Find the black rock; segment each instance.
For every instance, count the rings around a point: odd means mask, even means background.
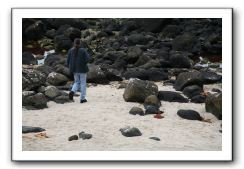
[[[188,53],[186,52],[174,51],[172,51],[171,50],[169,59],[171,67],[176,68],[189,68],[191,67],[191,63],[189,57],[188,58]]]
[[[26,52],[25,51],[22,55],[22,64],[31,65],[36,65],[37,63],[37,61],[32,53]]]
[[[206,111],[211,113],[215,115],[219,120],[222,120],[222,93],[217,93],[211,94],[209,92],[206,98],[205,107]]]
[[[63,35],[57,35],[59,36],[55,36],[54,41],[55,51],[59,52],[63,50],[64,50],[68,51],[72,46],[72,42],[69,37],[67,37]]]
[[[171,102],[176,102],[185,103],[189,102],[187,98],[183,97],[180,93],[169,91],[160,91],[159,90],[158,95],[159,100]]]
[[[203,91],[202,87],[201,87],[197,85],[191,85],[193,86],[188,86],[184,88],[183,93],[185,95],[189,98],[191,98],[197,95],[200,95]]]
[[[194,35],[187,33],[185,33],[185,34],[177,36],[174,40],[173,39],[172,46],[173,50],[178,51],[186,51],[192,53],[196,53],[200,52],[201,48],[201,43]]]
[[[147,43],[147,41],[144,35],[142,34],[133,34],[129,36],[127,42],[129,45],[138,45],[136,44],[142,45]]]
[[[222,76],[215,73],[215,72],[204,71],[200,73],[200,77],[201,79],[204,84],[210,84],[218,82],[221,82],[222,78]]]
[[[77,135],[73,135],[69,137],[68,140],[69,141],[78,140],[79,139]]]
[[[83,140],[87,139],[91,139],[92,138],[92,134],[85,133],[84,131],[83,131],[79,133],[79,138],[83,139]]]
[[[174,86],[175,89],[179,91],[179,90],[183,90],[186,87],[191,85],[195,85],[202,86],[203,84],[203,82],[201,78],[201,73],[197,71],[192,71],[194,72],[184,72],[179,74],[176,79]]]
[[[156,106],[150,105],[146,105],[145,108],[145,115],[150,114],[158,114],[159,110],[160,109]]]
[[[191,98],[191,102],[196,103],[205,103],[206,97],[202,95],[197,95]]]
[[[38,93],[36,94],[35,92],[31,91],[23,91],[22,94],[22,105],[27,109],[40,109],[47,108],[47,101],[48,101],[46,97],[45,97],[43,93]]]
[[[139,114],[137,115],[143,116],[144,114],[144,113],[143,109],[142,109],[138,107],[132,107],[130,111],[129,110],[129,114],[135,115]]]
[[[45,131],[45,129],[38,127],[24,126],[22,126],[22,133],[32,133],[33,131],[33,133]]]
[[[156,141],[160,141],[160,138],[156,137],[150,137],[149,139],[155,140]]]
[[[122,135],[128,137],[141,136],[142,134],[139,129],[135,127],[130,127],[128,126],[120,129]]]
[[[24,35],[27,39],[32,40],[36,40],[40,38],[41,38],[45,31],[45,26],[42,21],[39,20],[34,23],[28,26],[24,31]]]
[[[184,110],[180,109],[182,110],[178,110],[177,115],[184,119],[193,120],[197,120],[201,121],[203,119],[198,112],[197,112],[193,110]]]

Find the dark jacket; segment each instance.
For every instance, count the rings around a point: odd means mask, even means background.
[[[91,59],[89,55],[85,49],[84,48],[80,48],[76,49],[77,48],[71,48],[68,52],[67,64],[69,68],[71,74],[72,73],[86,73],[90,70],[88,70],[87,62]],[[77,52],[74,50],[78,50]]]

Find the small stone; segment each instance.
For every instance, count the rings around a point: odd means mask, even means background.
[[[142,109],[138,107],[132,107],[130,111],[129,110],[129,114],[136,115],[138,114],[139,115],[143,116],[144,114],[144,113],[143,109]]]
[[[150,114],[158,114],[159,112],[159,108],[155,106],[151,105],[147,105],[146,107],[145,105],[145,115]]]
[[[141,136],[142,134],[139,129],[135,127],[131,127],[127,126],[128,127],[121,128],[120,130],[123,136],[128,137]]]
[[[155,140],[156,141],[160,141],[160,138],[156,137],[150,137],[149,139]]]
[[[69,141],[78,140],[78,136],[77,135],[73,135],[69,137],[68,140]]]
[[[83,140],[87,139],[91,139],[92,138],[92,134],[89,134],[82,131],[82,132],[79,133],[79,138],[83,139]]]

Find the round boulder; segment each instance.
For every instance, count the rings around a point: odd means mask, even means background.
[[[151,95],[147,97],[144,102],[144,106],[151,105],[152,105],[159,108],[161,105],[161,103],[156,95]]]
[[[128,126],[120,129],[122,135],[128,137],[141,136],[142,134],[139,129],[135,127],[130,127]]]
[[[143,103],[148,96],[153,95],[158,95],[158,86],[152,82],[148,81],[138,80],[140,79],[135,79],[131,78],[128,83],[125,89],[123,96],[124,100],[128,102],[138,102]]]
[[[201,121],[203,119],[198,112],[197,112],[193,110],[178,110],[177,115],[184,119],[193,120],[197,120]]]
[[[203,91],[203,90],[200,86],[196,85],[190,85],[192,86],[188,86],[184,88],[183,93],[185,95],[189,98],[191,98],[197,95],[200,95]]]
[[[132,107],[130,111],[129,110],[129,114],[135,115],[139,114],[137,115],[142,115],[143,117],[144,113],[143,109],[142,109],[138,107]]]
[[[56,86],[61,85],[63,85],[67,83],[68,79],[67,77],[61,74],[54,72],[53,72],[49,74],[47,78],[47,82],[52,85]]]
[[[52,99],[60,95],[61,95],[61,91],[54,86],[47,86],[45,89],[45,94],[47,97]]]

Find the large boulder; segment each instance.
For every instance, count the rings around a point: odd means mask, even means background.
[[[200,52],[201,48],[201,43],[194,35],[187,33],[185,33],[185,34],[177,36],[174,40],[173,39],[172,46],[173,50],[178,51],[186,51],[192,53],[196,53]]]
[[[172,21],[172,19],[168,18],[144,18],[142,19],[135,19],[136,23],[141,29],[145,31],[157,33],[157,32],[161,32],[165,26],[171,23]]]
[[[47,100],[45,96],[41,93],[37,93],[37,95],[35,92],[31,91],[23,91],[22,94],[22,105],[28,109],[42,109],[47,107]]]
[[[23,52],[22,57],[22,64],[31,65],[36,65],[37,63],[37,61],[32,53],[28,52]]]
[[[45,26],[43,22],[39,20],[34,23],[30,25],[24,30],[24,34],[25,38],[29,39],[30,40],[36,40],[40,38],[41,38],[45,31]]]
[[[200,77],[201,73],[197,71],[194,71],[190,72],[185,72],[181,73],[178,75],[174,85],[175,90],[180,91],[178,90],[182,90],[186,87],[192,85],[197,85],[202,87],[203,83],[202,79]]]
[[[180,34],[181,30],[179,26],[177,25],[168,25],[163,29],[162,33],[163,37],[168,38],[174,38],[178,35]]]
[[[63,85],[67,83],[68,79],[67,77],[59,73],[53,72],[52,72],[48,75],[47,80],[47,82],[52,85],[56,86]]]
[[[181,109],[177,111],[177,115],[184,119],[191,120],[199,120],[199,121],[203,120],[203,119],[197,111],[191,110],[190,109],[184,110]]]
[[[197,85],[191,85],[193,86],[188,86],[184,88],[183,93],[185,95],[189,98],[191,98],[197,95],[200,95],[203,91],[202,87],[201,87]]]
[[[189,57],[188,58],[188,53],[186,52],[174,51],[172,51],[171,50],[169,59],[171,67],[176,68],[189,68],[191,67],[191,63]]]
[[[176,102],[185,103],[189,102],[187,98],[183,97],[180,93],[169,91],[160,91],[159,90],[158,95],[159,100],[171,102]]]
[[[147,41],[144,35],[142,34],[132,34],[128,37],[127,42],[130,46],[131,45],[138,45],[136,44],[142,45],[147,43]]]
[[[135,63],[138,59],[140,55],[141,56],[143,52],[138,46],[131,46],[133,47],[129,47],[127,53],[126,61],[131,64]]]
[[[174,88],[177,90],[182,90],[186,87],[192,85],[197,85],[201,87],[204,85],[202,84],[208,84],[212,83],[221,82],[222,78],[222,76],[215,73],[216,72],[201,71],[203,72],[196,71],[192,71],[190,72],[186,72],[180,73],[177,77],[176,81],[174,85]]]
[[[35,90],[41,86],[45,84],[46,80],[46,78],[45,74],[42,73],[36,70],[32,69],[28,69],[22,68],[22,89],[25,90]]]
[[[222,93],[212,93],[214,94],[208,93],[206,99],[205,103],[205,107],[206,111],[211,113],[215,115],[219,120],[222,120]]]
[[[158,95],[158,87],[153,82],[140,80],[139,79],[135,79],[131,78],[128,83],[125,89],[123,96],[124,100],[128,102],[139,102],[143,103],[146,98],[147,97],[151,95]]]
[[[45,89],[45,93],[44,91],[45,96],[46,96],[51,99],[53,99],[58,96],[61,95],[61,91],[54,86],[47,86]]]
[[[71,27],[69,28],[64,31],[64,35],[70,38],[71,41],[73,42],[75,38],[81,38],[81,31],[77,28]]]
[[[92,66],[89,66],[89,72],[87,74],[87,82],[90,83],[104,84],[108,84],[109,82],[108,78],[107,80],[107,76],[106,74],[103,70],[101,66],[94,65],[90,65]]]
[[[47,77],[50,73],[54,71],[53,67],[52,67],[45,65],[39,65],[34,69],[42,73]]]
[[[45,58],[44,64],[45,66],[49,66],[53,68],[57,65],[59,64],[64,65],[66,64],[67,60],[67,58],[63,55],[55,53],[53,54],[51,54],[47,55],[46,60]]]
[[[56,37],[55,35],[54,41],[55,51],[59,52],[63,50],[64,50],[68,51],[72,46],[72,42],[70,38],[63,35],[57,35]]]

